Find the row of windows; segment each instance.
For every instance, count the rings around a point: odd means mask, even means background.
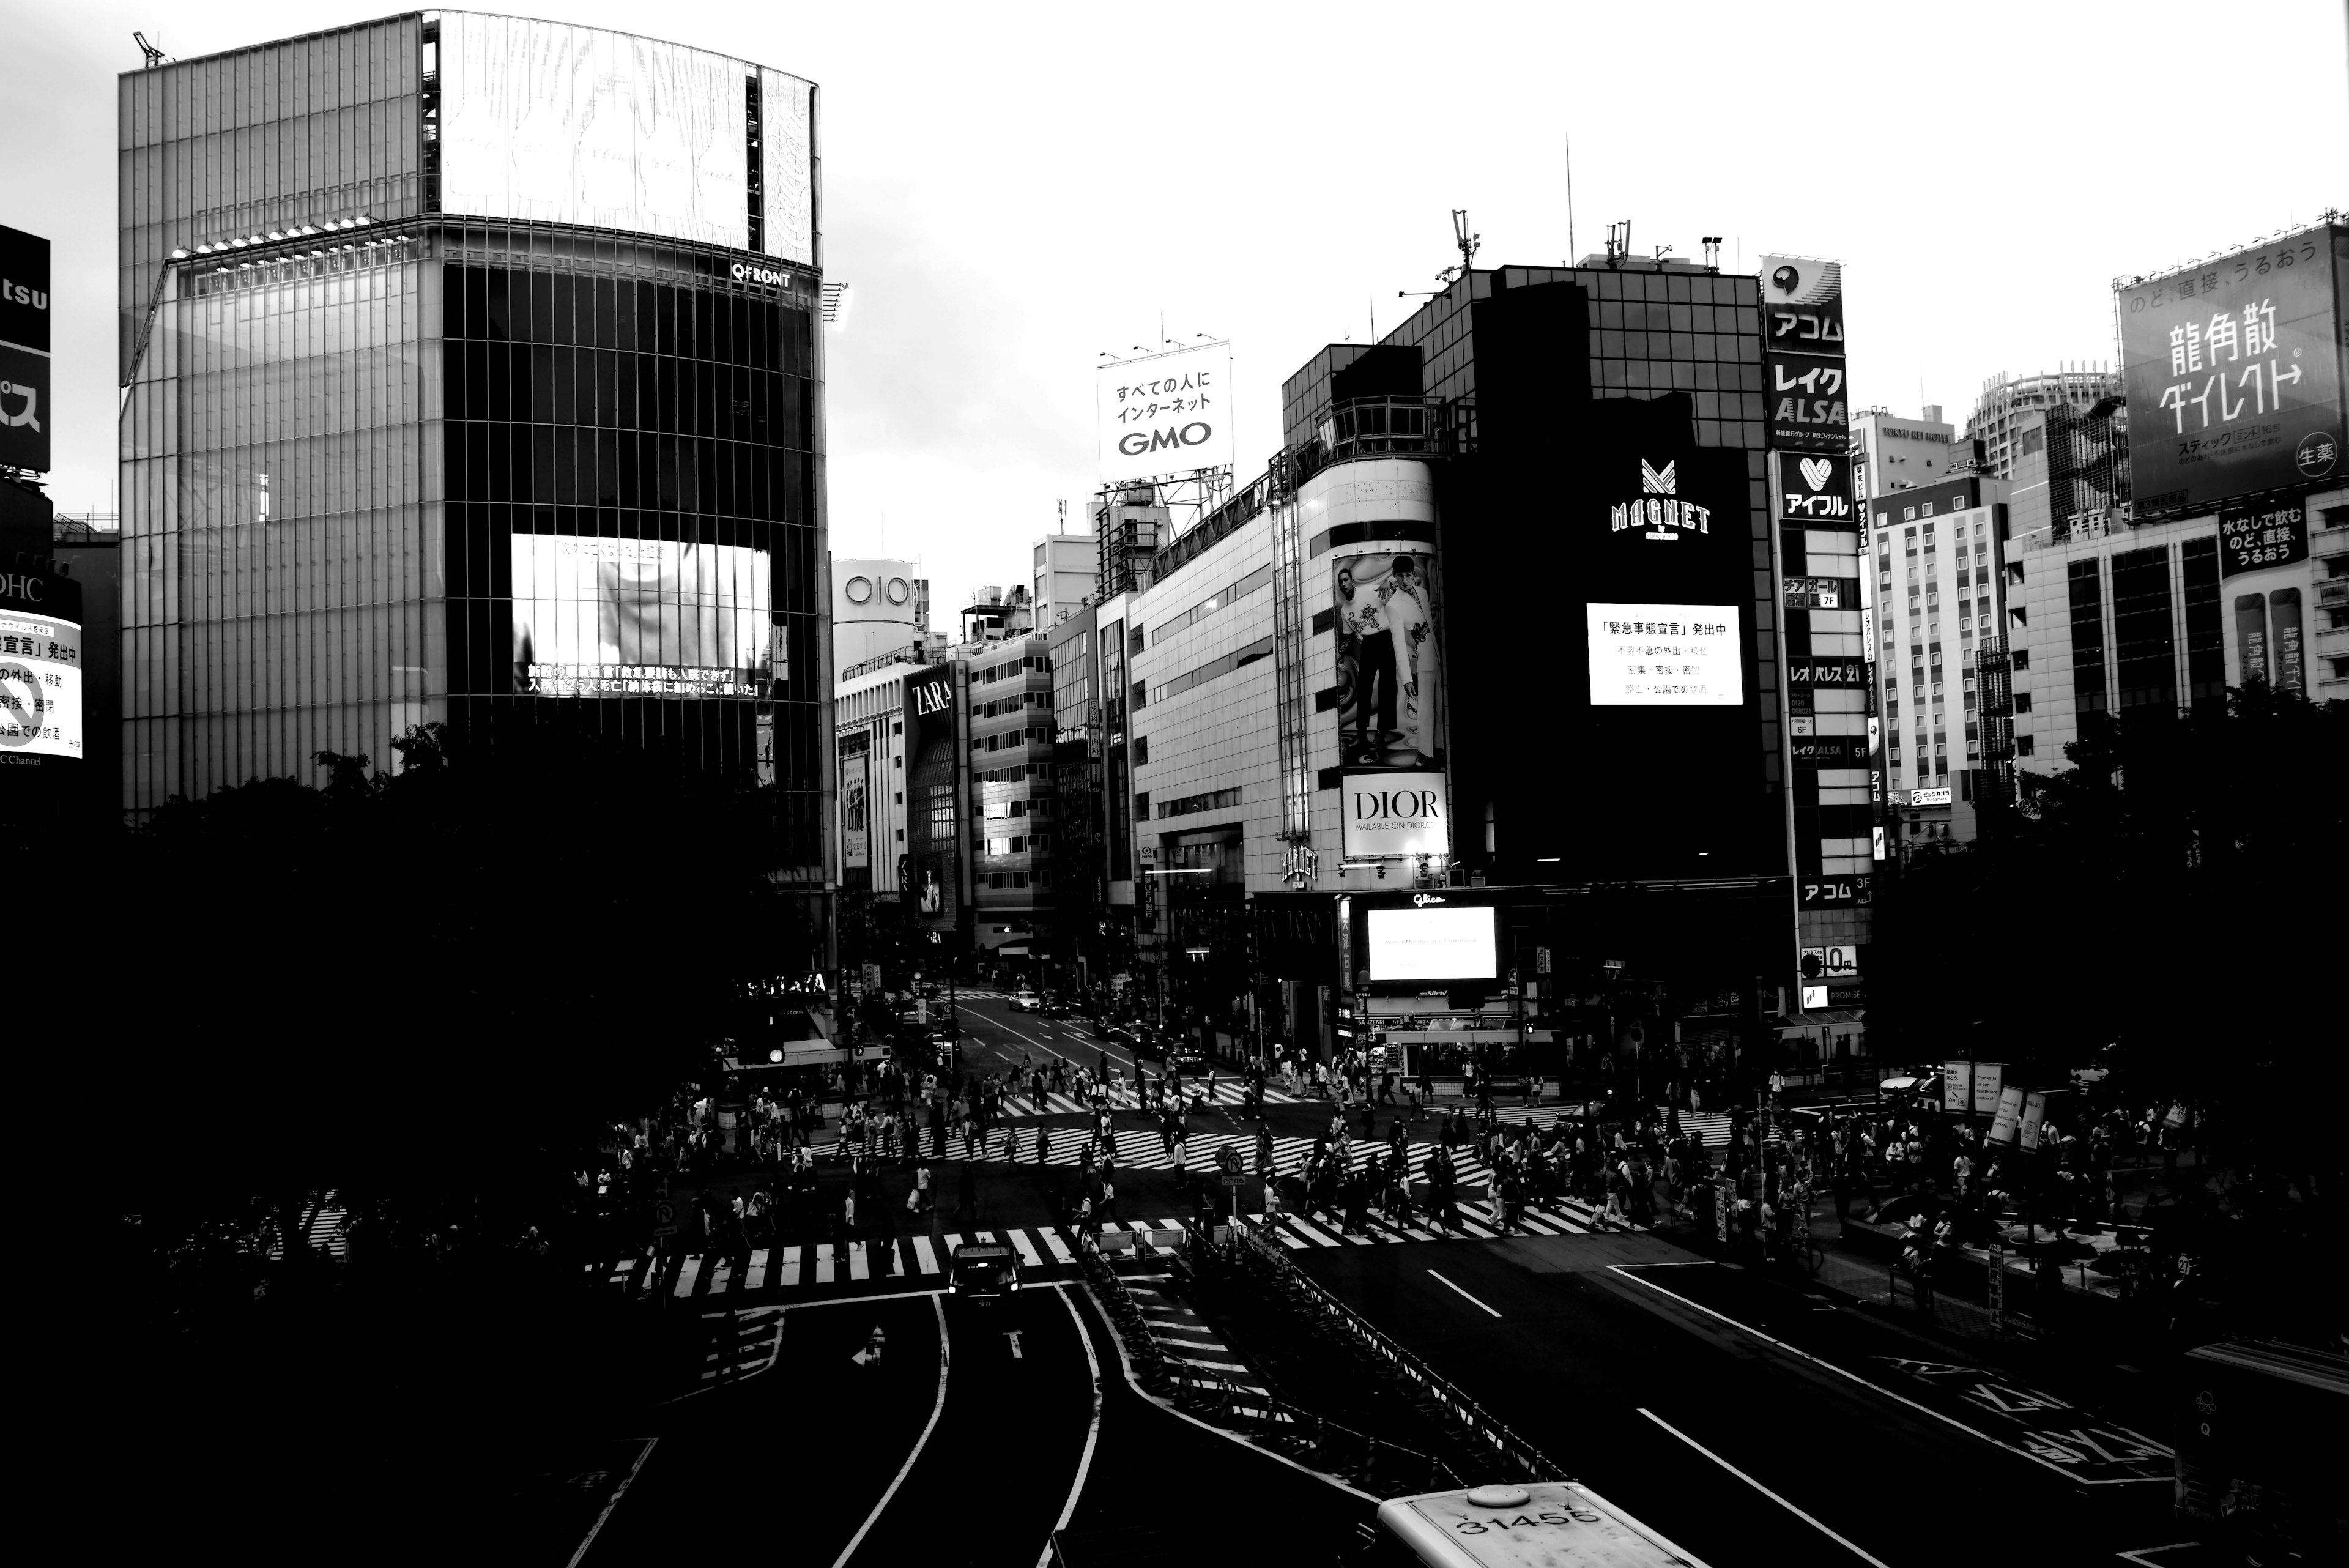
[[[1044,888],[1051,887],[1051,873],[1048,870],[1040,868],[1030,871],[999,871],[982,874],[978,885],[992,889],[1032,888]]]
[[[1049,656],[1028,656],[1020,659],[975,670],[971,676],[971,684],[985,684],[1010,678],[1025,671],[1050,671],[1052,666]]]
[[[447,492],[450,497],[489,502],[650,509],[804,523],[812,521],[811,467],[804,453],[771,445],[623,431],[601,431],[453,421],[447,425]]]
[[[800,305],[719,290],[679,286],[640,279],[517,269],[451,266],[445,269],[445,335],[450,338],[595,348],[709,361],[800,376],[812,375],[812,313]]]
[[[1270,566],[1267,566],[1257,568],[1220,593],[1206,599],[1176,616],[1150,628],[1149,639],[1154,647],[1207,617],[1267,586],[1270,578]]]
[[[1055,732],[1051,726],[1032,726],[971,739],[973,752],[992,752],[1001,749],[1013,749],[1030,743],[1049,745],[1054,742]]]
[[[453,341],[443,346],[443,413],[450,418],[669,432],[812,448],[812,426],[806,378],[713,361],[664,358],[620,350]]]
[[[1237,807],[1241,804],[1242,790],[1235,786],[1216,791],[1159,802],[1156,810],[1157,818],[1164,819]],[[1147,794],[1137,796],[1137,810],[1142,815],[1146,815]]]
[[[1145,694],[1145,682],[1136,681],[1133,687],[1133,705],[1137,710],[1147,705],[1145,698],[1162,702],[1271,655],[1273,639],[1266,637],[1187,672],[1151,685],[1151,690]]]
[[[1050,707],[1052,701],[1051,694],[1045,691],[1028,691],[973,707],[971,713],[973,719],[991,717],[1005,713],[1016,712],[1029,707]]]
[[[1050,837],[1047,834],[1036,833],[1023,836],[994,836],[985,838],[982,853],[990,856],[999,856],[1050,852]]]
[[[983,809],[984,817],[989,819],[1015,819],[1026,816],[1042,817],[1051,815],[1050,797],[1035,797],[985,802]]]

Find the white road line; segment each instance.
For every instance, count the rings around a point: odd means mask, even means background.
[[[744,1284],[745,1290],[758,1290],[764,1287],[770,1255],[768,1249],[758,1249],[752,1252],[747,1268]]]
[[[679,1299],[691,1295],[694,1282],[700,1267],[700,1259],[697,1256],[689,1256],[683,1260],[673,1294]]]
[[[1434,1270],[1429,1269],[1427,1272],[1433,1278],[1493,1317],[1499,1318],[1502,1314],[1468,1293]]]
[[[1608,1265],[1609,1271],[1646,1287],[1892,1400],[2056,1473],[2075,1484],[2110,1484],[2083,1481],[2064,1468],[1997,1438],[1950,1416],[1902,1396],[1837,1365],[1805,1351],[1629,1272],[1642,1265]]]
[[[1638,1412],[1669,1433],[1816,1529],[1875,1568],[1889,1568],[1886,1563],[1811,1514],[1644,1407],[1640,1407]]]
[[[800,1283],[802,1262],[802,1251],[800,1245],[792,1245],[781,1251],[780,1284],[784,1288],[794,1288]]]
[[[569,1562],[567,1568],[577,1568],[627,1489],[638,1474],[659,1439],[656,1437],[647,1439],[625,1477],[618,1485]]]
[[[929,1238],[916,1235],[910,1239],[919,1273],[925,1274],[937,1274],[940,1271],[938,1262]]]
[[[1024,1231],[1014,1230],[1008,1232],[1023,1265],[1029,1268],[1040,1268],[1044,1265],[1042,1256]]]
[[[1051,1533],[1055,1537],[1067,1527],[1086,1482],[1102,1421],[1103,1397],[1101,1366],[1086,1324],[1062,1287],[1055,1285],[1078,1330],[1086,1355],[1092,1388],[1092,1405],[1087,1437],[1066,1502]],[[1049,1568],[1057,1553],[1050,1537],[1039,1562],[1039,1568]]]
[[[1075,1255],[1054,1229],[1046,1229],[1040,1231],[1040,1236],[1055,1262],[1062,1264],[1075,1262]]]
[[[936,1397],[932,1414],[902,1467],[854,1536],[835,1561],[833,1568],[843,1568],[906,1479],[942,1414],[950,1363],[950,1338],[941,1297],[934,1293],[932,1297],[938,1326],[940,1366]]]

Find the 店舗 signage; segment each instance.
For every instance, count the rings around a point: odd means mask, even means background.
[[[1785,255],[1764,255],[1761,264],[1769,446],[1782,452],[1811,452],[1848,461],[1849,399],[1846,388],[1843,306],[1839,263]],[[1825,493],[1834,475],[1805,487],[1812,493]],[[1847,472],[1835,485],[1836,493],[1849,497]],[[1789,498],[1799,493],[1789,483],[1781,490]]]
[[[52,459],[52,431],[50,337],[50,245],[48,240],[0,224],[0,463],[36,472],[48,472]]]
[[[1448,794],[1443,772],[1382,771],[1348,774],[1342,779],[1343,818],[1341,831],[1342,854],[1348,861],[1450,855]]]
[[[1850,460],[1847,455],[1784,452],[1777,454],[1781,519],[1812,527],[1857,529],[1857,513],[1852,500]]]

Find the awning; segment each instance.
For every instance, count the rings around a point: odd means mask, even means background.
[[[1806,1012],[1799,1011],[1777,1015],[1774,1022],[1779,1028],[1815,1028],[1864,1022],[1866,1009],[1862,1008],[1827,1008]]]

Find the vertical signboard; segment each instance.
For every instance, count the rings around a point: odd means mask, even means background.
[[[50,245],[48,240],[0,224],[0,465],[47,473],[51,467],[52,420],[50,340]]]
[[[1972,1064],[1972,1112],[1982,1115],[1994,1115],[1999,1106],[2003,1086],[2003,1063],[1978,1062]]]
[[[2043,1092],[2033,1090],[2024,1094],[2017,1139],[2021,1147],[2026,1150],[2037,1149],[2044,1116],[2046,1097]]]
[[[2116,292],[2136,505],[2141,514],[2197,507],[2251,493],[2337,482],[2344,471],[2341,275],[2349,266],[2349,228],[2327,224],[2158,278],[2131,282]]]
[[[958,924],[961,900],[962,838],[965,829],[963,759],[957,740],[956,670],[952,666],[927,667],[906,675],[904,713],[907,782],[906,822],[909,849],[900,897],[914,901],[924,922],[943,928]]]
[[[2019,1086],[2008,1085],[2000,1088],[1992,1124],[1985,1139],[1992,1144],[2013,1145],[2016,1140],[2018,1126],[2023,1110],[2023,1092]]]
[[[1960,1115],[1968,1114],[1971,1106],[1973,1064],[1970,1062],[1946,1062],[1943,1065],[1943,1107],[1946,1112]]]
[[[842,826],[842,867],[843,870],[870,870],[871,805],[868,754],[863,752],[842,756],[839,794]]]
[[[1766,254],[1760,258],[1770,447],[1781,452],[1806,452],[1847,458],[1843,493],[1848,497],[1849,401],[1845,384],[1845,332],[1839,263],[1806,257]]]
[[[1097,372],[1098,438],[1102,483],[1106,485],[1232,465],[1234,448],[1228,398],[1229,345],[1216,343],[1102,367]]]

